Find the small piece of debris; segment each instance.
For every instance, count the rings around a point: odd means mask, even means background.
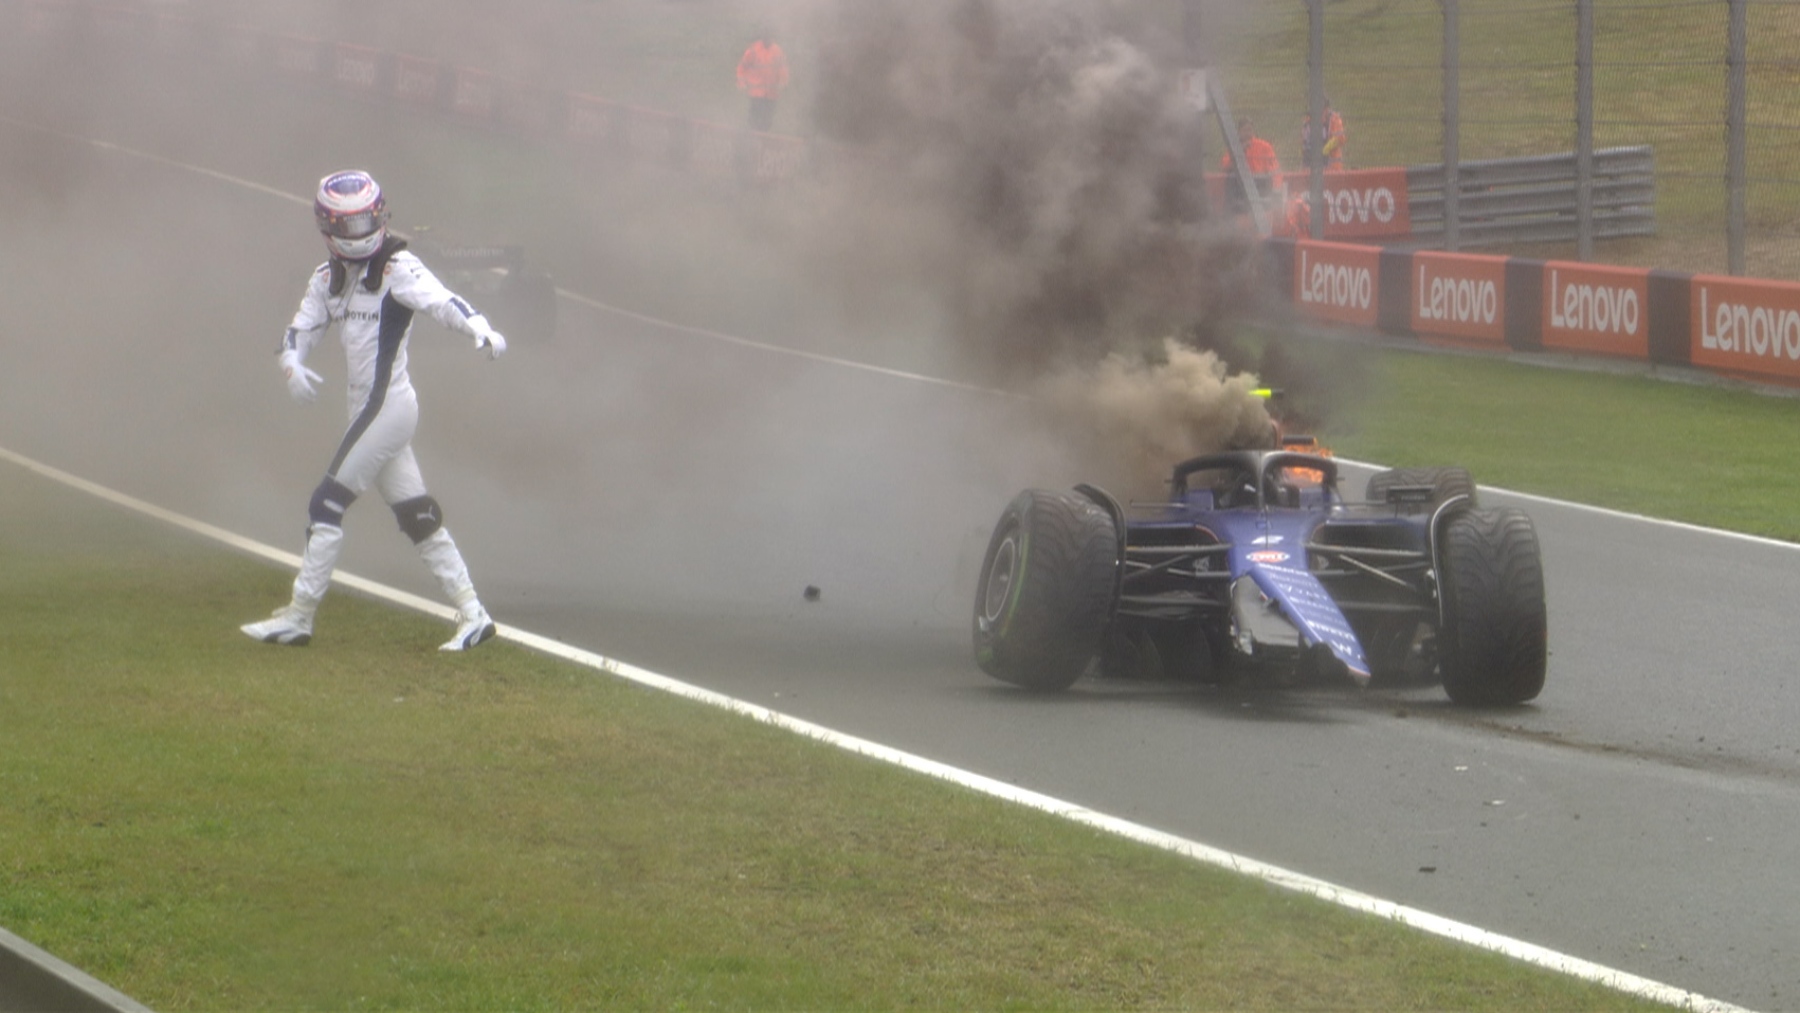
[[[803,598],[807,601],[819,601],[822,593],[820,587],[813,585],[807,585],[803,591]]]
[[[1421,866],[1418,871],[1425,874],[1431,874],[1437,871],[1437,866]]]

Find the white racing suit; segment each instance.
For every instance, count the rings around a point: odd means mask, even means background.
[[[293,604],[310,613],[325,595],[342,548],[344,512],[372,485],[395,513],[401,530],[410,537],[450,601],[465,612],[479,604],[464,560],[443,524],[439,506],[426,489],[411,444],[418,422],[418,403],[407,369],[407,345],[415,312],[426,313],[453,330],[479,340],[494,333],[485,319],[437,278],[399,241],[389,236],[379,253],[366,262],[329,261],[313,272],[299,308],[283,338],[279,355],[283,368],[299,368],[330,325],[337,324],[347,359],[349,426],[310,502],[306,546],[293,589]]]

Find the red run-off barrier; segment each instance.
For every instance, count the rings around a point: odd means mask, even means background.
[[[1428,343],[1506,351],[1557,351],[1694,367],[1758,381],[1800,385],[1800,283],[1502,256],[1391,249],[1335,242],[1273,238],[1264,244],[1278,289],[1288,295],[1297,311],[1312,319],[1418,337]]]
[[[180,60],[206,62],[447,114],[471,124],[556,140],[644,162],[762,182],[790,180],[811,170],[816,152],[806,139],[697,120],[587,95],[551,90],[477,69],[456,66],[434,59],[351,44],[276,33],[138,5],[85,3],[80,0],[37,0],[20,5],[19,42],[41,48],[55,41],[132,47]]]

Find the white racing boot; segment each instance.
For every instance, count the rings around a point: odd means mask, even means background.
[[[289,646],[304,646],[310,643],[313,623],[313,612],[290,603],[277,609],[269,619],[244,625],[239,628],[247,635],[261,642]]]
[[[454,637],[440,646],[440,650],[448,652],[469,650],[494,637],[498,628],[479,601],[465,563],[448,530],[440,527],[417,545],[422,559],[439,582],[446,595],[459,611],[458,627]]]
[[[269,619],[239,627],[245,634],[262,642],[291,646],[304,646],[310,643],[315,612],[328,587],[342,546],[343,534],[341,527],[320,523],[310,525],[300,568],[295,580],[290,603],[277,609]]]
[[[478,600],[472,600],[459,607],[458,627],[453,638],[440,646],[440,651],[451,652],[469,650],[494,637],[498,628]]]

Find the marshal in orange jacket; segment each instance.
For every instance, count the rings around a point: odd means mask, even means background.
[[[786,57],[778,43],[758,38],[746,49],[737,68],[737,86],[752,98],[776,99],[789,80],[789,70]]]
[[[1251,173],[1258,176],[1272,175],[1281,172],[1279,162],[1274,147],[1266,140],[1259,137],[1252,137],[1243,145],[1248,166]],[[1228,152],[1221,160],[1221,168],[1229,173],[1233,168],[1231,156]]]

